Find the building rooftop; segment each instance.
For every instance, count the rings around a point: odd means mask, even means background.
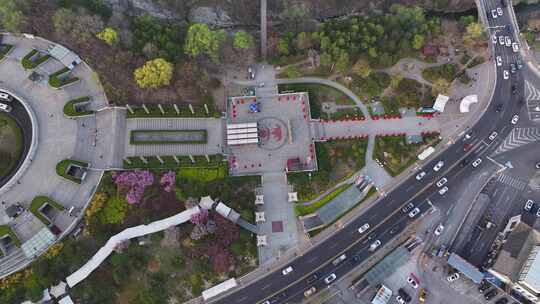
[[[523,266],[521,272],[519,279],[521,281],[527,285],[535,291],[535,292],[540,293],[540,246],[535,246],[529,256],[527,260]]]

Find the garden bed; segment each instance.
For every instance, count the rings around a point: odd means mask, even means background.
[[[30,207],[30,211],[37,217],[48,227],[51,223],[47,218],[43,216],[41,212],[39,210],[43,205],[47,203],[59,211],[61,211],[65,209],[63,206],[48,197],[44,196],[36,196],[32,201]]]
[[[37,51],[39,50],[34,49],[27,54],[27,55],[22,58],[21,63],[24,69],[28,70],[30,69],[34,69],[46,61],[52,57],[48,54],[39,54],[40,55],[37,59],[33,60],[31,59],[40,53]]]
[[[76,117],[81,116],[90,115],[94,113],[94,111],[88,110],[77,112],[75,108],[77,104],[85,103],[91,101],[90,97],[82,97],[80,98],[68,101],[64,106],[63,111],[66,116],[72,117]]]
[[[0,61],[13,49],[13,45],[5,44],[0,44]]]
[[[307,205],[300,203],[295,204],[295,212],[297,216],[301,216],[313,213],[340,194],[351,186],[351,184],[344,184],[337,188],[321,199],[311,204]]]
[[[0,238],[4,237],[5,235],[9,235],[9,236],[16,246],[20,247],[21,246],[21,242],[20,241],[11,228],[7,225],[0,225]]]
[[[207,143],[207,130],[132,130],[130,133],[130,144],[134,145],[163,144],[203,144]]]
[[[70,70],[66,67],[50,75],[49,76],[49,85],[54,88],[60,88],[67,85],[75,82],[79,80],[79,78],[78,77],[74,77],[63,79],[61,77],[62,75],[70,72]]]
[[[90,165],[88,163],[81,161],[69,159],[67,159],[60,161],[56,166],[56,174],[66,179],[78,184],[81,184],[82,180],[73,176],[67,174],[66,171],[70,164],[76,165],[82,167],[82,168],[86,168]]]

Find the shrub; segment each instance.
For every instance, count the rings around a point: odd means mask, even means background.
[[[48,60],[51,56],[47,54],[48,55],[43,55],[38,57],[36,60],[32,60],[32,56],[33,58],[39,52],[35,49],[31,50],[27,55],[22,58],[21,63],[24,69],[33,69]]]
[[[172,78],[173,72],[173,65],[161,57],[153,60],[147,61],[142,67],[138,68],[134,71],[134,77],[137,84],[140,88],[156,88],[164,86],[169,85]]]
[[[73,83],[79,80],[79,78],[77,77],[73,77],[65,79],[61,79],[60,76],[69,72],[70,70],[66,67],[50,75],[49,76],[49,85],[53,87],[54,88],[59,88],[66,85]]]
[[[66,159],[59,162],[56,166],[56,174],[67,179],[73,182],[80,184],[83,181],[73,176],[66,174],[66,171],[69,165],[72,164],[77,165],[81,167],[86,168],[88,167],[88,163],[80,161],[70,159]]]
[[[77,104],[85,102],[90,101],[90,97],[82,97],[80,98],[68,101],[64,106],[63,111],[66,116],[73,117],[81,116],[90,115],[94,113],[95,112],[90,110],[86,111],[78,112],[75,111],[75,107]]]

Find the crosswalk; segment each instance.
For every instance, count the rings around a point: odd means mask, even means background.
[[[527,81],[525,81],[525,93],[527,105],[528,112],[530,120],[536,121],[540,120],[540,90],[535,87],[534,85]]]
[[[515,177],[503,174],[500,174],[497,179],[500,182],[516,189],[520,191],[523,191],[527,185],[527,183]]]
[[[514,149],[533,142],[540,141],[540,129],[536,128],[514,128],[497,149],[495,150],[494,155],[497,155]]]

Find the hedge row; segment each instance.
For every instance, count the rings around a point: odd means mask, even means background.
[[[2,44],[0,46],[0,61],[12,50],[13,46],[14,45]]]
[[[21,63],[24,69],[33,69],[48,60],[48,59],[52,57],[48,54],[41,56],[36,60],[32,60],[32,56],[33,58],[39,52],[35,49],[31,50],[26,56],[25,55],[21,61]]]
[[[76,112],[75,110],[75,106],[76,104],[85,102],[90,101],[90,97],[84,97],[72,100],[71,100],[66,103],[63,109],[64,114],[67,116],[73,117],[89,115],[94,113],[94,111],[90,111]]]
[[[207,130],[132,130],[130,133],[130,144],[135,145],[144,145],[167,144],[203,144],[207,143]],[[152,134],[157,135],[164,134],[162,135],[169,134],[173,134],[176,133],[202,133],[204,139],[198,140],[187,141],[179,140],[163,140],[159,141],[147,140],[138,140],[134,137],[139,134],[147,134],[151,135]]]
[[[59,78],[62,74],[69,72],[70,70],[66,67],[50,75],[49,76],[49,85],[55,88],[59,88],[68,84],[78,81],[79,79],[78,77],[74,77],[63,80]]]

